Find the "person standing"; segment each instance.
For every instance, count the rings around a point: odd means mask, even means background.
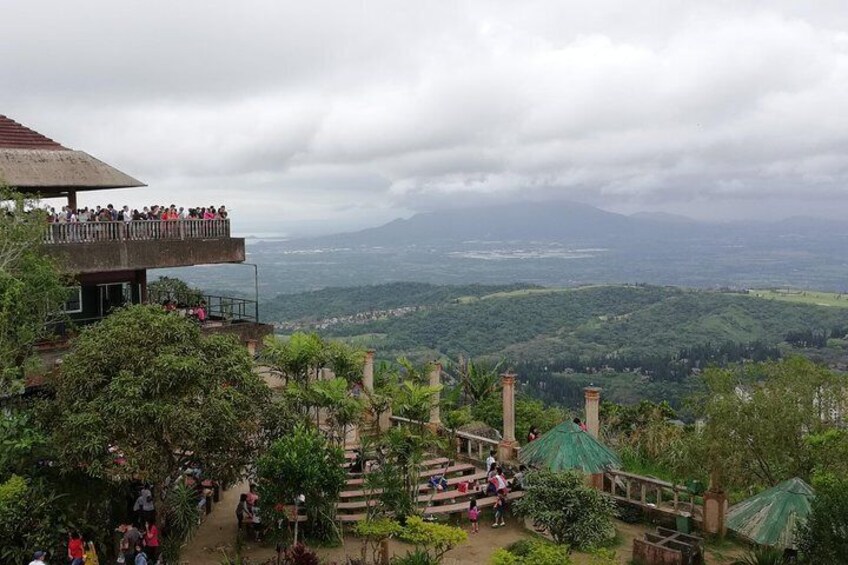
[[[159,532],[155,522],[151,522],[147,521],[145,525],[144,541],[146,549],[147,557],[154,563],[159,559],[159,548],[160,544],[159,537]]]
[[[469,504],[469,509],[468,514],[472,527],[472,533],[478,533],[479,529],[478,523],[480,510],[478,508],[476,499],[472,499]]]
[[[135,549],[136,553],[135,558],[134,565],[148,565],[148,559],[146,554],[141,544],[136,544]]]
[[[504,516],[507,504],[506,492],[503,489],[497,492],[497,500],[494,507],[495,513],[495,522],[492,527],[495,528],[505,526]]]
[[[239,532],[241,532],[246,520],[252,521],[252,517],[250,513],[248,502],[248,495],[244,493],[240,495],[240,499],[236,509],[236,514]]]
[[[489,455],[486,460],[486,468],[487,470],[491,470],[495,464],[496,460],[495,456],[496,452],[494,449],[491,449]]]
[[[46,565],[44,560],[47,554],[43,551],[36,551],[33,556],[33,560],[28,565]]]
[[[75,531],[69,533],[68,549],[68,558],[70,562],[70,565],[83,565],[85,553],[83,540],[81,535]]]
[[[136,514],[136,519],[138,523],[151,522],[155,522],[155,506],[152,492],[149,487],[142,488],[138,497],[135,502],[133,510]]]

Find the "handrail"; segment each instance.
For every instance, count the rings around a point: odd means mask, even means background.
[[[448,429],[456,438],[465,440],[465,455],[470,459],[475,459],[473,456],[476,451],[476,458],[479,461],[484,461],[491,447],[497,448],[499,444],[499,440],[497,440],[462,431]],[[396,423],[415,424],[420,425],[424,423],[399,416],[391,415],[390,420]],[[458,441],[456,445],[456,450],[458,455],[462,455],[463,451],[462,441]],[[484,450],[484,446],[489,446],[485,449]],[[476,441],[476,450],[474,447]]]
[[[42,240],[44,244],[85,243],[107,241],[183,240],[192,239],[217,239],[230,237],[230,219],[179,219],[171,220],[105,221],[62,223],[52,223],[47,226]]]

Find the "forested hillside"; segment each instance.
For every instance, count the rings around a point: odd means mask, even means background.
[[[388,359],[406,356],[417,360],[471,358],[503,359],[518,370],[525,384],[550,401],[579,404],[580,388],[590,382],[604,385],[615,400],[666,399],[677,405],[698,385],[695,377],[705,366],[777,358],[789,352],[801,352],[845,368],[848,307],[816,305],[761,298],[751,294],[700,291],[658,286],[596,286],[568,289],[465,287],[447,287],[400,283],[352,289],[335,289],[290,296],[289,311],[298,316],[313,308],[324,317],[353,312],[365,304],[370,308],[421,304],[423,308],[380,319],[335,324],[320,331],[324,335],[347,339],[376,349],[380,357]]]

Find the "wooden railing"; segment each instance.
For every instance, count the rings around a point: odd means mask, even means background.
[[[171,220],[95,222],[51,223],[45,231],[43,243],[50,244],[83,243],[109,241],[181,240],[192,239],[214,239],[230,237],[230,223],[228,219],[186,220]]]
[[[688,487],[653,478],[615,470],[604,471],[603,491],[608,493],[618,500],[635,504],[645,508],[672,514],[688,513],[695,520],[701,521],[703,514],[703,503],[698,501],[698,497]]]
[[[458,439],[456,449],[458,455],[465,455],[470,459],[475,459],[481,461],[485,461],[488,456],[491,449],[498,449],[499,440],[484,437],[462,431],[446,430]],[[398,416],[391,416],[390,419],[394,425],[409,424],[421,425],[421,422]]]

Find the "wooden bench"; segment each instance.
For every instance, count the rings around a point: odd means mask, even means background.
[[[469,507],[468,501],[452,504],[433,506],[428,506],[422,511],[426,515],[441,515],[459,513],[466,511]],[[477,498],[477,504],[478,508],[493,507],[497,500],[497,496],[489,496],[491,497]],[[511,492],[507,494],[507,500],[511,501],[519,498],[524,495],[524,491],[519,491],[515,492]]]
[[[447,458],[441,457],[423,461],[419,466],[419,468],[423,469],[431,467],[443,466],[447,464],[450,460]],[[348,471],[348,476],[352,478],[358,478],[363,476],[367,473],[359,472],[352,472]]]
[[[428,478],[439,474],[462,473],[475,469],[473,465],[467,464],[460,464],[445,468],[446,461],[442,462],[437,462],[419,466],[419,474],[421,478]],[[347,487],[364,485],[365,475],[345,480]]]
[[[460,476],[448,478],[447,482],[449,486],[455,485],[461,482],[469,480],[475,481],[487,478],[487,473],[482,471],[478,471],[473,474],[468,474]],[[340,498],[362,498],[371,494],[379,494],[383,491],[380,489],[375,489],[372,491],[368,491],[361,489],[356,490],[347,490],[340,493]],[[420,492],[427,492],[430,488],[429,482],[419,485]]]

